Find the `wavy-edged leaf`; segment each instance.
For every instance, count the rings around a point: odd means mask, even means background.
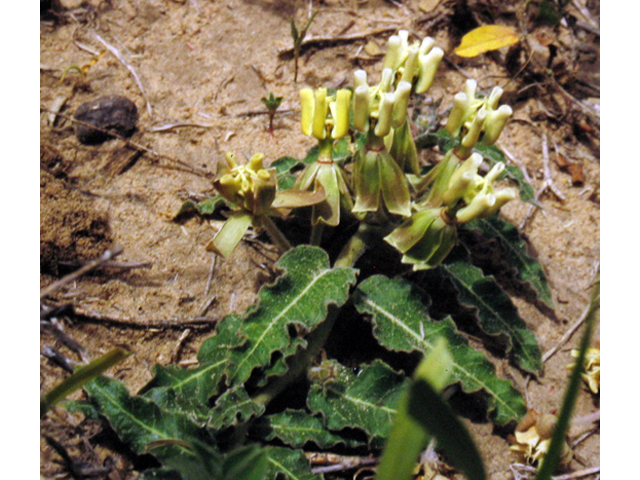
[[[220,208],[230,205],[221,195],[218,194],[210,198],[197,203],[191,200],[188,200],[184,202],[179,210],[174,217],[174,219],[178,218],[184,215],[187,215],[191,213],[197,213],[201,215],[211,215]]]
[[[282,475],[289,480],[322,480],[322,476],[313,474],[309,462],[301,450],[293,450],[282,447],[266,447],[265,449],[269,466],[268,474],[264,478],[267,480],[275,480],[278,475]]]
[[[360,445],[360,443],[350,439],[346,439],[337,434],[332,432],[325,427],[321,419],[310,414],[304,410],[298,410],[288,409],[283,412],[265,416],[257,426],[257,434],[267,442],[276,438],[288,445],[295,448],[301,448],[309,442],[312,442],[322,449],[330,448],[338,444],[343,444],[350,447]]]
[[[505,336],[507,341],[507,351],[510,351],[515,361],[523,370],[536,374],[542,366],[540,349],[533,333],[528,329],[508,295],[501,289],[492,276],[485,276],[481,270],[469,263],[464,249],[457,249],[457,254],[449,257],[444,265],[442,270],[451,281],[457,290],[459,301],[466,306],[476,310],[480,328],[488,334],[494,336]]]
[[[550,308],[554,307],[551,295],[551,291],[541,265],[538,261],[529,255],[527,245],[515,226],[496,215],[483,219],[475,220],[467,224],[466,228],[479,230],[486,239],[498,238],[503,248],[501,258],[516,270],[519,279],[530,284],[536,292],[539,298]]]
[[[392,279],[382,276],[373,276],[358,286],[354,294],[354,303],[359,312],[371,314],[374,327],[373,333],[381,345],[391,350],[409,352],[418,350],[426,354],[433,349],[438,338],[446,338],[453,361],[451,383],[459,381],[463,390],[468,393],[474,392],[482,389],[488,396],[488,409],[495,412],[494,423],[503,424],[513,420],[518,421],[526,411],[526,407],[520,394],[509,381],[498,378],[495,372],[495,367],[479,352],[470,347],[467,341],[456,329],[450,317],[437,322],[432,321],[427,313],[429,302],[427,295],[419,288],[403,279]]]
[[[469,58],[474,57],[486,52],[496,50],[503,47],[512,45],[519,42],[519,37],[516,31],[510,27],[499,25],[483,25],[469,32],[463,36],[461,43],[453,52],[462,57]]]
[[[314,385],[309,393],[307,404],[312,412],[322,414],[329,429],[337,431],[347,427],[362,429],[367,435],[371,444],[380,446],[389,433],[392,421],[396,413],[396,405],[400,395],[406,385],[405,377],[391,369],[388,365],[376,359],[373,363],[364,367],[357,376],[346,374],[341,375],[325,386]]]
[[[168,409],[185,411],[206,418],[206,404],[208,400],[219,392],[221,383],[228,366],[230,349],[240,347],[246,341],[239,332],[243,319],[234,313],[223,319],[216,327],[216,334],[205,341],[198,352],[199,365],[192,368],[182,368],[175,365],[164,366],[154,366],[155,377],[142,389],[141,394]]]
[[[239,422],[247,422],[251,417],[262,415],[265,410],[265,406],[252,400],[242,385],[236,385],[223,393],[216,401],[214,406],[209,412],[208,427],[215,429],[235,425]]]
[[[125,385],[115,380],[105,377],[98,377],[84,387],[102,415],[106,417],[120,438],[136,453],[145,453],[148,444],[159,440],[191,442],[202,438],[202,430],[185,415],[173,412],[169,414],[153,402],[143,397],[130,395]],[[183,480],[198,479],[200,475],[204,479],[209,472],[192,450],[179,445],[172,445],[152,450],[153,454],[164,464],[171,467],[184,464],[192,464],[190,476],[183,476]]]
[[[232,384],[244,383],[255,368],[269,366],[274,352],[281,352],[287,350],[293,340],[288,330],[290,325],[309,332],[326,318],[328,305],[333,304],[340,306],[347,300],[350,286],[355,282],[355,270],[347,267],[331,268],[328,256],[321,248],[302,245],[295,248],[283,255],[276,266],[286,272],[271,286],[263,287],[259,293],[259,303],[248,311],[242,322],[241,331],[246,338],[246,342],[241,349],[230,350],[231,364],[228,371]]]

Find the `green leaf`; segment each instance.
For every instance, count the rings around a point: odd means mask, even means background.
[[[223,468],[224,474],[224,480],[265,480],[269,467],[267,451],[254,444],[233,451],[225,457]]]
[[[275,285],[263,287],[259,293],[259,302],[246,313],[241,324],[241,333],[247,340],[241,349],[234,349],[229,352],[231,363],[228,372],[232,384],[240,384],[246,382],[254,368],[269,366],[273,353],[287,350],[294,338],[290,335],[289,326],[294,326],[303,331],[310,331],[326,318],[329,303],[341,306],[347,299],[350,286],[355,282],[355,270],[351,268],[330,268],[328,255],[320,248],[302,245],[295,248],[283,255],[276,266],[286,272],[276,281]]]
[[[528,282],[534,289],[540,298],[548,307],[553,308],[550,288],[543,270],[539,262],[530,256],[527,252],[527,245],[515,226],[496,215],[487,218],[473,221],[467,224],[466,228],[478,230],[488,239],[498,238],[502,246],[501,257],[505,262],[516,270],[519,279],[524,282]]]
[[[104,377],[98,377],[85,387],[92,401],[97,407],[102,415],[106,417],[120,438],[134,451],[139,454],[145,453],[147,445],[151,442],[162,440],[179,440],[189,442],[201,438],[203,431],[185,415],[174,413],[168,414],[157,405],[148,399],[138,396],[131,396],[123,384],[115,380]],[[163,463],[172,466],[186,462],[192,464],[194,474],[200,471],[202,466],[194,452],[182,446],[173,445],[154,450],[153,454]],[[183,477],[184,480],[197,477]],[[206,474],[206,469],[202,469],[202,473]]]
[[[167,409],[176,410],[198,415],[200,421],[206,420],[206,405],[209,399],[220,391],[222,379],[228,366],[230,349],[241,346],[245,340],[239,331],[243,320],[239,315],[231,314],[223,319],[216,327],[216,334],[205,341],[198,352],[199,365],[193,368],[183,368],[173,365],[165,367],[157,365],[154,369],[155,377],[140,391],[144,396],[154,401]]]
[[[392,421],[396,413],[396,405],[403,389],[406,385],[404,376],[394,371],[380,360],[376,359],[373,363],[364,367],[357,376],[343,373],[326,386],[314,385],[310,391],[307,403],[312,413],[321,413],[325,419],[326,426],[332,430],[340,430],[347,427],[360,429],[364,431],[373,445],[380,446],[389,433]]]
[[[469,480],[482,480],[486,478],[482,461],[471,437],[466,429],[448,406],[426,381],[419,380],[411,384],[408,409],[411,416],[416,420],[436,439],[438,447],[442,449],[447,457],[451,460],[456,467],[463,471]]]
[[[348,268],[331,269],[327,253],[316,247],[300,246],[283,255],[277,265],[284,273],[273,286],[264,286],[258,294],[259,302],[242,316],[232,314],[226,317],[218,324],[215,335],[204,342],[198,354],[199,366],[187,369],[171,365],[166,367],[156,366],[154,379],[141,391],[145,397],[153,400],[167,410],[192,414],[200,422],[208,422],[210,417],[206,404],[210,398],[219,393],[224,377],[231,387],[243,384],[249,377],[254,368],[269,367],[274,353],[279,352],[285,357],[294,354],[298,347],[307,344],[302,339],[290,336],[289,325],[308,332],[325,319],[329,304],[342,305],[348,297],[349,288],[355,281],[355,270]],[[280,361],[278,373],[285,373],[286,364]]]
[[[487,160],[492,168],[497,162],[505,163],[505,172],[502,174],[516,183],[519,187],[519,193],[521,200],[532,203],[539,206],[539,204],[535,199],[535,192],[533,188],[524,178],[523,172],[516,166],[507,164],[505,157],[501,150],[494,145],[488,146],[477,144],[473,151],[480,153]]]
[[[507,341],[507,352],[511,351],[515,361],[523,370],[536,374],[542,366],[540,349],[533,333],[528,329],[508,295],[499,287],[492,276],[485,276],[480,269],[470,264],[466,254],[462,249],[457,249],[457,255],[450,255],[443,267],[443,272],[452,282],[457,290],[459,301],[466,306],[476,310],[480,326],[487,334],[495,336],[505,336]]]
[[[376,472],[376,480],[409,480],[413,478],[417,460],[421,452],[425,449],[429,440],[429,435],[426,429],[409,414],[409,400],[410,391],[417,380],[424,380],[430,383],[439,393],[448,384],[451,373],[452,358],[447,348],[445,339],[439,338],[434,348],[422,359],[413,376],[410,390],[404,391],[398,404],[398,412],[394,420],[390,434],[385,443],[385,447]]]
[[[304,454],[301,450],[293,450],[282,447],[269,447],[265,448],[269,466],[268,474],[264,478],[267,480],[275,480],[279,474],[284,475],[285,478],[291,480],[322,480],[322,476],[313,474],[309,463]]]
[[[298,410],[288,409],[283,412],[263,417],[262,421],[257,427],[258,434],[267,442],[276,438],[288,445],[295,448],[300,448],[304,446],[309,442],[315,443],[319,448],[324,449],[329,448],[341,443],[347,446],[356,446],[360,444],[350,439],[345,439],[339,435],[332,432],[325,427],[321,419],[314,416],[303,410]]]
[[[65,409],[71,413],[81,413],[86,419],[91,420],[100,420],[100,413],[98,409],[91,402],[82,400],[80,401],[66,400],[62,405]]]
[[[209,420],[207,426],[216,430],[225,427],[234,425],[248,421],[252,416],[259,416],[263,414],[265,410],[265,406],[252,400],[242,385],[236,385],[223,393],[216,401],[209,413]]]
[[[437,322],[432,321],[427,313],[430,302],[426,294],[416,286],[402,279],[391,280],[383,276],[374,276],[361,283],[354,293],[354,303],[359,312],[372,314],[373,333],[381,345],[390,350],[406,352],[420,351],[427,355],[434,347],[438,338],[442,337],[447,341],[450,353],[453,359],[451,383],[459,381],[463,390],[468,393],[483,390],[488,396],[488,409],[495,412],[494,423],[503,424],[513,420],[518,421],[526,412],[526,407],[520,394],[509,381],[497,378],[493,364],[480,353],[469,346],[467,341],[456,329],[450,317]]]
[[[174,217],[174,219],[194,212],[203,215],[210,215],[221,208],[229,205],[229,203],[219,194],[198,203],[189,200],[185,201]]]

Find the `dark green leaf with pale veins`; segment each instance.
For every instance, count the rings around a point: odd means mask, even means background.
[[[350,446],[356,446],[360,444],[350,439],[345,439],[327,429],[320,418],[311,415],[307,412],[303,410],[296,410],[288,409],[283,412],[265,416],[257,427],[257,432],[264,440],[269,441],[277,438],[289,446],[296,448],[300,448],[309,442],[312,442],[322,449],[329,448],[341,443]]]
[[[479,321],[479,325],[487,334],[497,336],[505,336],[514,359],[522,369],[532,373],[538,373],[542,365],[540,349],[533,333],[528,329],[508,295],[499,287],[492,276],[485,276],[480,269],[470,264],[466,254],[463,249],[459,249],[454,257],[450,256],[443,268],[446,275],[451,280],[458,292],[459,299],[463,304],[476,310]]]
[[[395,407],[402,391],[406,384],[404,376],[394,371],[384,363],[376,359],[373,363],[364,367],[357,376],[349,374],[334,378],[331,383],[324,386],[314,385],[310,391],[307,403],[312,412],[320,413],[324,416],[327,427],[332,430],[339,430],[347,427],[358,428],[366,433],[373,445],[380,446],[389,433],[393,419],[396,413]]]
[[[168,414],[153,402],[143,397],[130,395],[125,385],[115,380],[105,377],[98,377],[85,387],[92,401],[109,421],[119,437],[137,453],[145,453],[147,444],[161,440],[184,442],[189,442],[201,438],[202,430],[185,415],[176,413]],[[155,449],[151,452],[162,462],[170,466],[179,465],[187,462],[193,465],[192,471],[195,476],[202,469],[202,475],[206,474],[204,467],[191,449],[174,445]],[[183,477],[185,479],[198,477],[196,476]]]
[[[494,421],[500,425],[513,420],[518,421],[527,411],[522,397],[509,381],[498,378],[493,365],[479,352],[470,347],[464,337],[457,331],[453,322],[450,318],[435,322],[431,320],[427,313],[429,299],[421,289],[402,279],[390,279],[381,275],[369,278],[358,287],[354,294],[354,304],[361,313],[371,314],[374,327],[373,333],[382,346],[391,350],[407,352],[420,351],[426,354],[434,347],[439,336],[446,339],[453,361],[450,384],[459,381],[464,391],[468,393],[483,390],[488,396],[488,406],[490,411],[495,411]]]
[[[267,447],[265,448],[269,466],[269,470],[265,480],[273,480],[283,477],[277,475],[283,475],[286,480],[322,480],[322,476],[313,474],[310,467],[309,462],[301,450],[293,450],[281,447]]]
[[[320,248],[308,246],[299,246],[286,253],[276,265],[286,273],[276,281],[275,285],[262,288],[259,294],[259,303],[245,314],[241,327],[241,333],[246,338],[246,342],[241,349],[230,350],[231,363],[228,373],[232,384],[244,383],[255,368],[269,366],[274,352],[281,352],[287,349],[293,340],[288,330],[289,326],[296,326],[303,330],[310,331],[326,318],[328,305],[333,304],[340,306],[347,300],[350,286],[355,282],[355,270],[347,267],[331,268],[327,254]]]
[[[504,261],[516,270],[520,280],[531,284],[542,301],[549,307],[553,308],[551,293],[545,274],[540,263],[527,253],[527,245],[525,241],[520,235],[517,228],[497,215],[467,223],[466,228],[479,230],[486,239],[498,238],[503,248]]]

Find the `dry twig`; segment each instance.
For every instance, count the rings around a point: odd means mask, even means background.
[[[542,184],[536,192],[535,197],[536,202],[538,202],[541,196],[545,191],[549,190],[561,201],[565,201],[566,197],[555,183],[552,177],[550,165],[547,134],[541,131],[532,123],[528,120],[519,118],[514,118],[513,120],[529,125],[542,139],[542,148],[543,170],[544,179]],[[524,217],[519,226],[519,230],[523,230],[526,224],[538,207],[535,205],[530,205]]]
[[[57,291],[64,286],[76,280],[85,274],[99,267],[122,253],[124,249],[120,246],[116,246],[112,250],[108,250],[99,258],[88,263],[76,271],[51,284],[40,292],[40,297],[41,300]]]
[[[585,321],[589,315],[592,308],[591,301],[589,303],[578,320],[567,330],[559,342],[542,356],[542,363],[544,363],[560,349],[571,337],[575,332]],[[599,269],[596,267],[595,271],[592,272],[592,283],[598,273]],[[596,265],[600,264],[596,261]]]
[[[99,34],[94,32],[95,38],[101,43],[123,64],[132,75],[146,103],[147,110],[150,116],[152,116],[152,108],[150,103],[146,95],[146,93],[138,75],[132,66],[123,56],[120,51],[110,44],[103,39]]]
[[[316,36],[307,38],[301,42],[300,48],[314,46],[321,46],[336,43],[347,43],[367,38],[367,37],[379,35],[385,33],[394,32],[397,30],[397,26],[392,27],[386,27],[366,32],[359,32],[345,35],[337,36],[328,35],[324,36]],[[293,54],[293,47],[287,47],[279,50],[278,55],[281,57],[288,57]]]

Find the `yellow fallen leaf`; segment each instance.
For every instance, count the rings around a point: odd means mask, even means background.
[[[485,25],[475,29],[463,36],[461,43],[454,51],[459,56],[468,58],[476,56],[480,54],[514,44],[519,41],[519,37],[516,31],[509,27],[497,25]]]

